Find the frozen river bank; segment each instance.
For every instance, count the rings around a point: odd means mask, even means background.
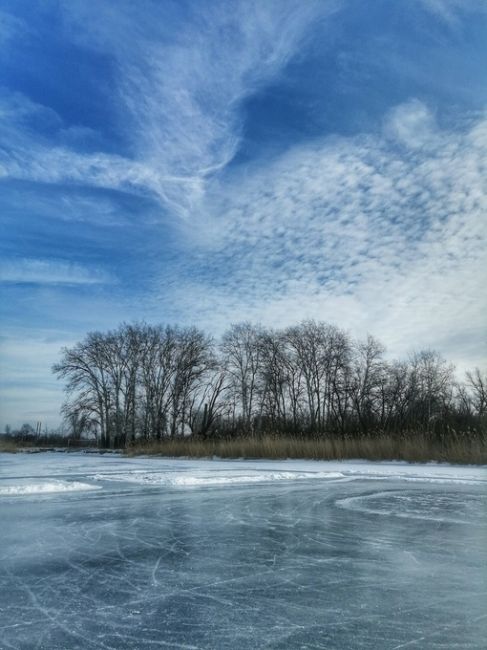
[[[487,637],[487,469],[394,463],[287,461],[191,461],[77,454],[44,453],[9,455],[0,453],[0,648],[123,648],[328,648],[483,648]]]

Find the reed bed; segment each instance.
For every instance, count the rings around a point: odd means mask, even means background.
[[[427,462],[431,461],[468,464],[487,464],[487,446],[483,440],[432,440],[423,434],[409,437],[395,437],[389,436],[354,438],[326,438],[312,439],[264,437],[260,438],[238,438],[226,440],[201,440],[190,438],[165,439],[160,441],[138,442],[126,449],[125,453],[130,456],[143,455],[156,455],[170,457],[206,458],[287,459],[339,460],[352,459],[381,460],[400,460],[412,462]]]
[[[20,445],[16,441],[12,440],[4,439],[0,439],[0,452],[2,452],[15,453],[18,449]]]

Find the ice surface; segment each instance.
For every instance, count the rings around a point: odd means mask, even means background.
[[[294,461],[198,461],[149,458],[126,459],[118,455],[43,453],[35,454],[0,455],[0,648],[55,649],[238,648],[373,648],[484,649],[487,634],[487,468],[430,464]]]

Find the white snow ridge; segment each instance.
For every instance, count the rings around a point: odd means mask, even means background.
[[[13,484],[0,486],[0,496],[17,496],[54,493],[70,492],[87,491],[101,489],[101,486],[93,485],[75,481],[71,482],[57,480],[45,482],[47,481],[33,483]]]
[[[236,470],[221,472],[166,472],[148,472],[135,470],[130,472],[105,474],[98,474],[93,477],[95,480],[128,482],[144,485],[176,487],[217,486],[231,484],[239,484],[262,483],[281,481],[288,481],[308,479],[339,479],[344,478],[344,474],[340,472],[316,472],[278,471],[256,471],[240,472]]]

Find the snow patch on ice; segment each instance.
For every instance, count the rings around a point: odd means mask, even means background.
[[[0,486],[0,496],[17,496],[43,494],[85,491],[102,489],[100,485],[93,485],[75,481],[71,482],[59,481],[55,481],[6,485]]]
[[[103,481],[116,481],[134,483],[145,485],[176,487],[214,486],[233,484],[239,484],[260,483],[282,481],[291,481],[309,479],[344,479],[344,474],[340,472],[296,472],[276,471],[248,473],[229,473],[198,475],[186,473],[159,473],[135,471],[126,473],[96,474],[93,479]]]
[[[350,479],[355,480],[360,480],[364,479],[377,481],[396,480],[407,482],[436,483],[439,484],[453,484],[476,485],[485,481],[485,479],[446,477],[434,477],[425,475],[423,476],[414,476],[398,473],[396,474],[375,475],[367,474],[359,474],[350,476]]]

